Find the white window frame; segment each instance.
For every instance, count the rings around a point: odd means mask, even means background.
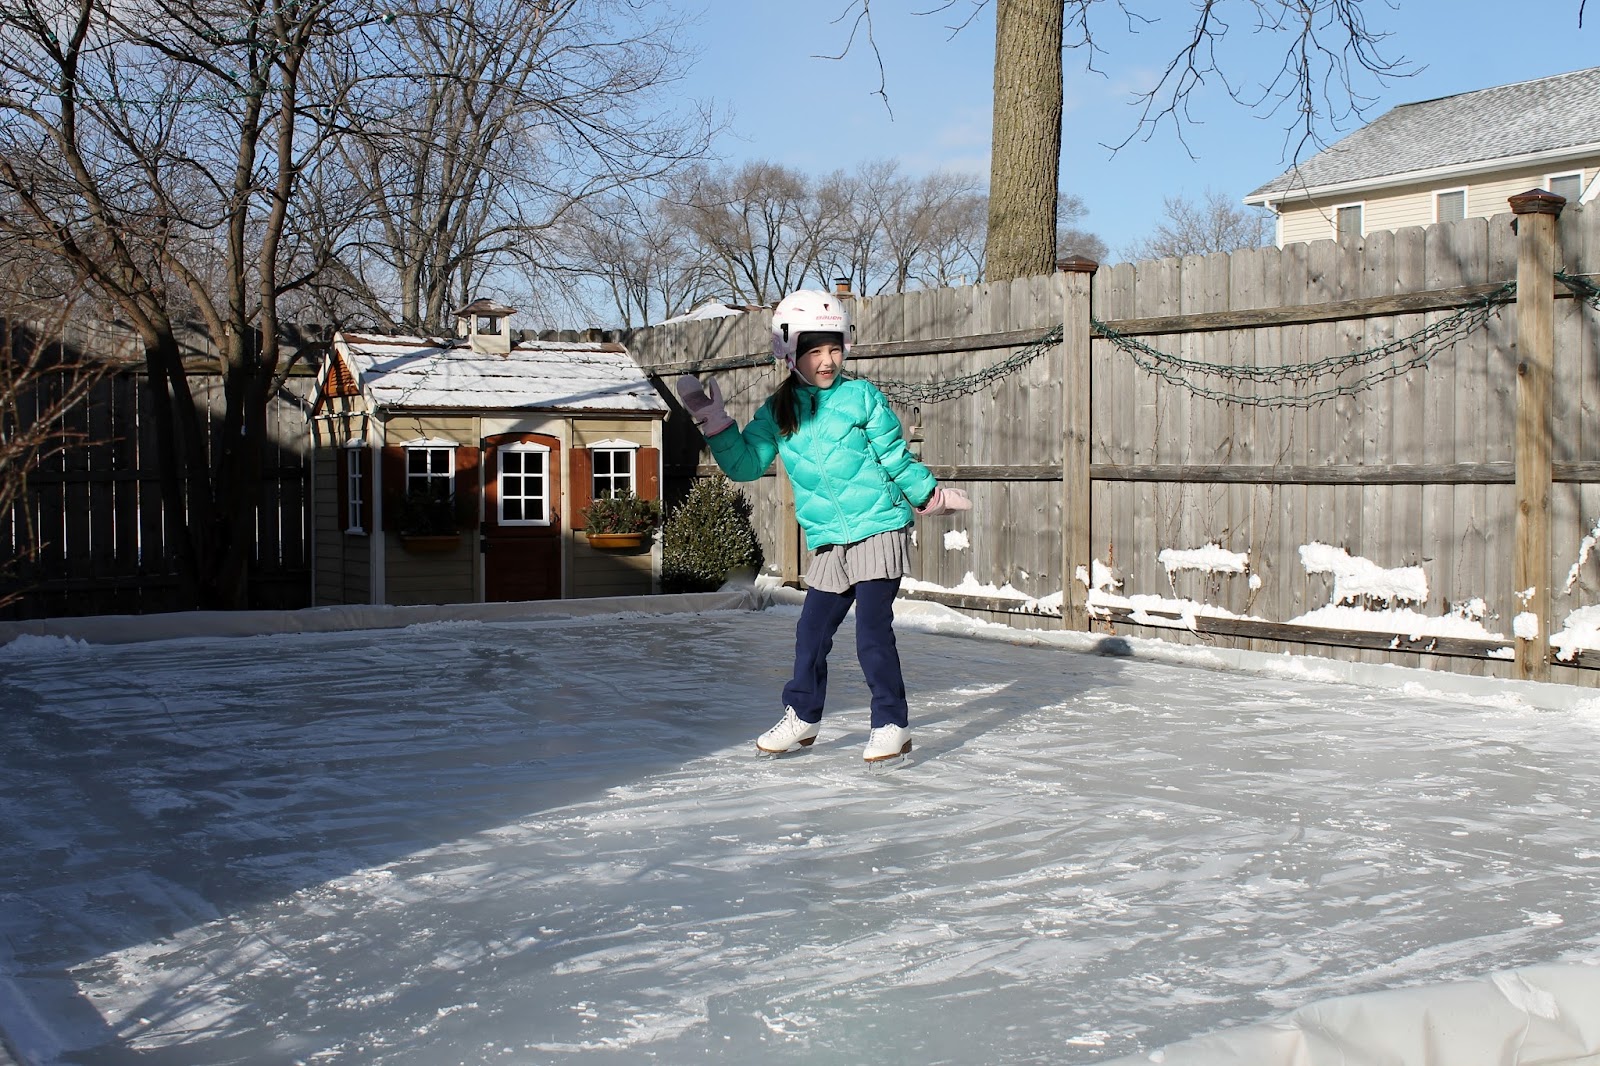
[[[552,452],[549,446],[536,442],[516,442],[499,446],[496,450],[495,474],[496,482],[496,523],[501,526],[516,527],[546,527],[551,525],[554,502],[551,497],[551,460]],[[541,499],[543,503],[543,519],[508,519],[505,514],[504,456],[508,454],[539,454],[543,456],[542,473],[543,495],[538,497],[519,494],[516,498],[520,500]]]
[[[362,457],[367,447],[365,439],[356,438],[348,441],[342,446],[345,454],[344,484],[346,496],[346,534],[357,535],[366,535],[366,487],[362,473]]]
[[[1347,210],[1354,209],[1360,212],[1360,224],[1358,236],[1363,238],[1366,234],[1365,201],[1359,201],[1334,205],[1332,211],[1332,234],[1335,241],[1341,238],[1341,232],[1339,222],[1342,212]]]
[[[615,439],[609,439],[589,445],[591,482],[590,487],[591,499],[599,499],[617,492],[616,480],[618,475],[611,473],[603,475],[609,479],[610,487],[606,493],[599,492],[599,474],[597,457],[602,453],[612,454],[622,452],[630,452],[630,470],[627,476],[627,485],[623,490],[637,497],[640,482],[639,469],[639,450],[643,447],[639,443]]]
[[[405,454],[404,484],[401,491],[408,496],[412,491],[414,478],[421,476],[430,481],[436,480],[445,482],[447,491],[445,495],[452,498],[455,494],[455,451],[460,445],[454,441],[435,438],[420,438],[402,444]],[[411,470],[411,455],[413,451],[442,451],[446,453],[447,469],[444,473],[430,472],[425,475],[414,475]]]
[[[1455,219],[1446,220],[1441,218],[1439,206],[1441,197],[1458,193],[1461,195],[1462,209],[1461,218],[1469,217],[1470,197],[1466,186],[1453,188],[1436,190],[1433,195],[1433,219],[1435,223],[1446,221],[1455,221]]]
[[[1577,202],[1584,190],[1583,181],[1583,170],[1557,172],[1546,175],[1544,188],[1548,191],[1555,193],[1554,184],[1561,179],[1574,179],[1577,185],[1577,194],[1566,199],[1570,202]]]

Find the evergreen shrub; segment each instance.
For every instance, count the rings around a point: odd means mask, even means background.
[[[760,547],[750,519],[751,508],[747,498],[721,473],[696,482],[684,500],[672,509],[662,529],[662,590],[668,592],[697,592],[718,590],[734,571],[742,569],[758,570],[761,563]]]

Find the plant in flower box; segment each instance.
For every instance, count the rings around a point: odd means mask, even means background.
[[[594,499],[584,512],[585,532],[594,547],[636,547],[661,524],[662,516],[659,502],[640,498],[631,492],[623,491]]]
[[[393,527],[407,546],[417,545],[426,549],[430,544],[436,548],[458,541],[462,524],[455,494],[423,491],[412,491],[393,497],[388,503]]]

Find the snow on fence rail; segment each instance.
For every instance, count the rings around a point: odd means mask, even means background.
[[[919,524],[918,581],[906,590],[1024,626],[1065,625],[1127,631],[1174,626],[1181,639],[1337,654],[1342,657],[1595,684],[1600,645],[1588,605],[1600,602],[1600,562],[1586,550],[1600,514],[1600,314],[1589,282],[1600,241],[1600,213],[1573,206],[1550,217],[1547,273],[1564,280],[1530,313],[1526,292],[1531,218],[1514,234],[1510,215],[1275,248],[1116,265],[1011,282],[853,299],[858,330],[852,368],[895,395],[939,394],[937,402],[896,403],[914,447],[940,478],[968,488],[976,504],[970,514]],[[735,417],[746,420],[779,380],[768,356],[769,315],[761,312],[634,330],[626,344],[667,391],[679,372],[717,373]],[[1427,600],[1403,606],[1368,603],[1333,613],[1335,574],[1305,566],[1302,548],[1325,544],[1383,571],[1415,568],[1426,577]],[[769,568],[796,578],[805,554],[784,508],[781,471],[749,486]],[[666,455],[669,495],[713,469],[688,418],[669,418]],[[1526,387],[1530,325],[1549,317],[1550,406],[1528,422]],[[1162,553],[1212,546],[1250,558],[1248,573],[1163,566]],[[1058,327],[1065,338],[1035,358],[1015,359]],[[1118,596],[1073,574],[1114,574]],[[1555,433],[1533,440],[1540,416]]]

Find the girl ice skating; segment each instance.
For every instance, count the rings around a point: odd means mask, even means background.
[[[893,602],[908,564],[913,515],[944,515],[971,507],[964,492],[939,486],[931,472],[912,456],[902,437],[900,424],[882,393],[868,381],[846,375],[843,364],[854,336],[847,309],[834,294],[802,289],[784,298],[773,312],[773,357],[788,367],[788,376],[741,431],[725,410],[714,378],[705,385],[687,374],[676,382],[679,396],[705,436],[717,464],[733,481],[754,481],[779,454],[794,489],[796,517],[816,558],[805,577],[808,588],[797,628],[793,677],[783,690],[784,717],[756,740],[759,752],[774,755],[810,747],[818,736],[826,698],[827,660],[834,634],[853,603],[856,609],[857,654],[871,693],[871,728],[864,758],[875,765],[911,751],[907,700],[893,629]]]

